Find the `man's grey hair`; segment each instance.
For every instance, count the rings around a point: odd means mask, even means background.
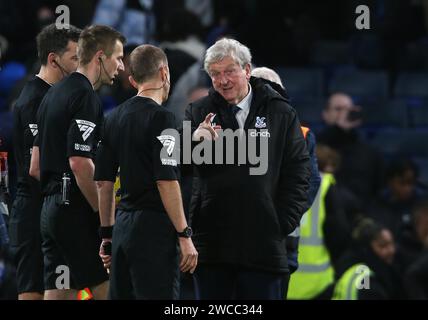
[[[230,57],[243,68],[248,64],[251,64],[252,57],[249,48],[245,46],[236,40],[227,38],[222,38],[224,39],[219,40],[206,51],[204,62],[204,68],[207,73],[210,74],[209,67],[211,64],[219,62],[225,58]]]
[[[283,86],[280,76],[273,70],[269,68],[265,67],[260,67],[253,69],[251,73],[252,76],[265,79],[273,82],[279,84],[282,88]]]

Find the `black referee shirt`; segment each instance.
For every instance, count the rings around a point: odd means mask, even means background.
[[[29,176],[29,172],[33,143],[38,131],[36,115],[40,104],[43,98],[51,86],[39,77],[36,76],[26,84],[20,94],[15,104],[13,111],[13,143],[17,169],[17,195],[22,196],[29,196],[32,194],[40,194],[40,187],[38,181]]]
[[[120,177],[122,197],[118,208],[125,211],[131,211],[149,209],[164,211],[164,209],[156,183],[157,180],[178,180],[178,173],[177,162],[175,158],[161,159],[160,155],[164,144],[171,147],[170,151],[179,146],[179,141],[172,141],[167,137],[161,134],[164,129],[175,129],[175,116],[150,98],[135,96],[113,110],[106,119],[102,131],[102,137],[96,158],[95,181],[115,181],[117,171],[120,166]]]
[[[82,74],[75,72],[54,86],[48,91],[41,103],[38,114],[38,125],[39,133],[35,143],[40,146],[40,169],[42,193],[47,194],[52,194],[60,191],[60,183],[64,172],[73,177],[68,161],[69,157],[76,156],[94,158],[97,144],[99,140],[99,130],[103,117],[101,104],[89,80]],[[72,188],[77,188],[73,179]]]

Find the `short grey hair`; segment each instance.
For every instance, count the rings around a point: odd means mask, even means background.
[[[245,46],[236,40],[228,38],[224,38],[219,40],[206,51],[204,62],[204,67],[205,71],[209,74],[209,66],[214,63],[218,62],[229,56],[237,63],[243,68],[249,63],[251,66],[251,61],[252,57],[249,48]]]
[[[282,87],[283,87],[283,85],[280,76],[272,69],[265,67],[259,67],[254,69],[253,69],[251,73],[252,76],[265,79],[273,82],[276,83]]]

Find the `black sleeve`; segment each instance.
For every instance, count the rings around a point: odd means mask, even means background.
[[[109,133],[115,132],[113,128],[109,125],[110,123],[107,119],[102,126],[101,130],[101,139],[97,151],[95,161],[95,168],[94,181],[108,181],[115,182],[119,166],[119,162],[112,146],[113,142],[111,141]]]
[[[13,149],[14,147],[15,158],[16,162],[22,164],[24,160],[22,158],[22,152],[19,148],[24,146],[24,133],[23,135],[24,130],[21,119],[20,114],[20,108],[16,107],[14,107],[13,112]]]
[[[183,175],[193,175],[193,168],[192,164],[188,164],[184,163],[184,153],[186,150],[184,147],[184,143],[190,144],[186,139],[190,139],[191,150],[201,142],[197,141],[193,141],[192,138],[194,132],[198,127],[200,123],[195,121],[194,114],[194,104],[189,104],[186,109],[184,118],[183,125],[185,124],[187,130],[184,129],[184,126],[179,128],[180,133],[181,137],[181,143],[182,147],[181,150],[183,151],[181,155],[181,171]],[[189,158],[193,161],[192,157]]]
[[[39,147],[40,145],[39,138],[39,134],[37,134],[34,139],[33,146]]]
[[[291,234],[298,225],[307,205],[310,172],[310,159],[305,142],[296,113],[293,109],[289,114],[289,119],[286,131],[284,155],[282,160],[281,167],[278,190],[276,196],[276,207],[278,214],[278,218],[285,235]]]
[[[341,257],[350,244],[351,240],[350,236],[351,232],[350,224],[347,219],[343,203],[335,185],[331,185],[327,193],[325,200],[326,218],[323,227],[326,246],[334,264]]]
[[[159,111],[154,116],[152,124],[152,133],[153,152],[152,156],[153,164],[153,174],[155,181],[162,180],[178,180],[178,166],[180,155],[180,137],[175,127],[175,117],[171,112]]]
[[[189,104],[185,110],[185,111],[184,121],[188,121],[190,122],[191,130],[192,135],[193,133],[197,128],[199,124],[196,124],[194,119],[193,116],[193,104]],[[180,130],[181,132],[183,128],[180,128]]]
[[[404,283],[405,289],[409,299],[418,300],[427,300],[428,298],[428,252],[425,253],[411,265],[410,266],[405,274]]]
[[[100,108],[99,103],[93,93],[87,93],[81,94],[74,99],[71,106],[72,119],[69,125],[67,136],[67,157],[78,156],[89,158],[93,158],[99,137],[97,135],[98,129],[97,127],[100,123]]]
[[[319,188],[321,183],[321,179],[318,167],[317,159],[315,151],[316,141],[315,135],[314,135],[311,130],[307,134],[306,140],[307,144],[307,148],[309,153],[310,159],[311,168],[310,185],[308,193],[308,206],[304,211],[306,212],[312,205],[316,197]]]

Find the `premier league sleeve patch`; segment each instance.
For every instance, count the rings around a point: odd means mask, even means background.
[[[164,165],[177,166],[177,162],[176,160],[171,158],[173,154],[175,146],[175,137],[171,135],[160,135],[162,136],[157,136],[157,139],[161,142],[163,146],[166,151],[168,158],[163,157],[166,155],[162,155],[163,153],[161,152],[161,159],[162,165]]]

